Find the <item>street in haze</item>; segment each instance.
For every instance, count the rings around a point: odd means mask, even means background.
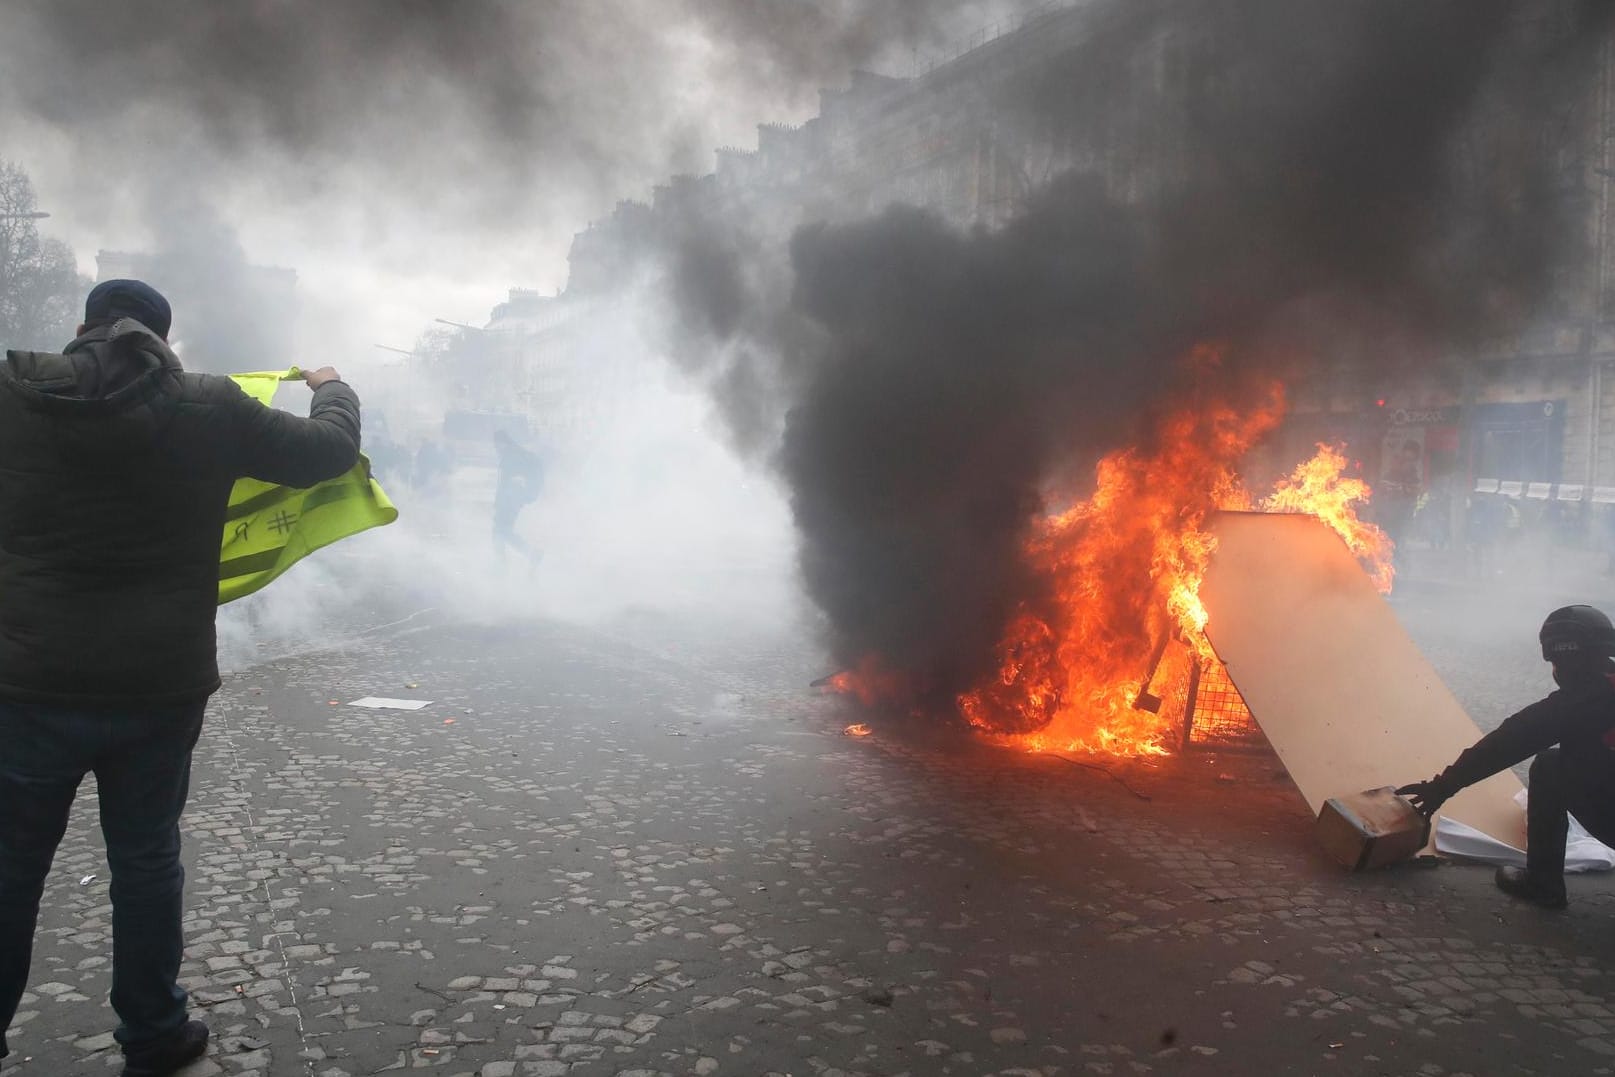
[[[1615,887],[1604,877],[1571,879],[1572,909],[1557,915],[1508,903],[1484,868],[1412,865],[1370,875],[1343,874],[1314,847],[1307,807],[1270,755],[1184,756],[1155,764],[1010,753],[911,719],[876,723],[870,737],[848,737],[843,702],[806,691],[816,653],[806,640],[647,626],[614,634],[546,622],[474,627],[426,611],[335,646],[235,673],[209,710],[185,822],[189,876],[185,982],[216,1035],[206,1059],[185,1073],[344,1076],[417,1068],[466,1075],[833,1074],[1559,1074],[1615,1072]],[[48,887],[33,974],[6,1068],[22,1074],[99,1074],[119,1064],[107,994],[110,909],[93,800],[82,795]],[[432,700],[420,711],[370,710],[346,705],[364,695]],[[1413,627],[1435,655],[1448,624],[1431,619]]]
[[[1615,846],[1615,4],[1607,0],[596,0],[585,2],[10,0],[0,5],[0,936],[0,1077],[372,1077],[1086,1077],[1090,1074],[1615,1076],[1615,871],[1562,879],[1569,816]],[[1522,868],[1417,855],[1434,815],[1531,850]],[[1340,822],[1326,855],[1317,809]]]

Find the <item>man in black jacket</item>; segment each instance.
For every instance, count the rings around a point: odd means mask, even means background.
[[[61,355],[10,351],[0,371],[0,946],[0,1048],[24,990],[42,887],[83,775],[95,773],[111,874],[114,949],[111,996],[128,1077],[170,1073],[205,1052],[207,1027],[187,1018],[187,995],[176,983],[182,955],[182,872],[178,821],[187,797],[191,754],[200,732],[206,700],[220,685],[214,646],[220,554],[229,491],[240,476],[304,488],[345,473],[356,462],[360,438],[359,400],[329,367],[305,375],[314,395],[308,419],[259,405],[227,378],[184,371],[167,344],[170,310],[163,296],[139,281],[107,281],[90,292],[79,337]]]
[[[1539,634],[1544,658],[1551,663],[1558,690],[1510,717],[1459,756],[1458,760],[1435,778],[1399,789],[1426,818],[1462,789],[1535,755],[1529,774],[1526,868],[1504,867],[1497,871],[1496,884],[1509,895],[1546,908],[1564,908],[1568,901],[1563,877],[1569,814],[1575,817],[1596,839],[1615,846],[1615,676],[1615,627],[1606,615],[1591,606],[1581,605],[1559,608],[1548,616]]]

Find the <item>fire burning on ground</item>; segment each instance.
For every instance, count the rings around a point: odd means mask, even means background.
[[[1022,554],[1044,588],[1037,598],[1021,602],[1000,636],[995,672],[956,698],[963,719],[984,734],[1027,750],[1087,751],[1130,756],[1162,754],[1179,739],[1178,721],[1161,710],[1161,696],[1181,697],[1195,663],[1218,662],[1204,634],[1208,616],[1199,598],[1200,583],[1216,545],[1208,521],[1219,509],[1313,514],[1335,529],[1385,592],[1392,586],[1391,543],[1382,531],[1358,518],[1356,508],[1370,498],[1366,482],[1346,476],[1347,462],[1341,451],[1325,445],[1258,501],[1240,480],[1239,469],[1252,449],[1278,426],[1285,410],[1282,388],[1276,381],[1259,388],[1255,405],[1234,404],[1232,390],[1205,392],[1221,365],[1219,352],[1201,347],[1187,361],[1198,387],[1194,399],[1158,417],[1145,445],[1111,453],[1097,464],[1093,493],[1038,521]],[[855,696],[866,705],[904,699],[905,678],[870,656],[857,669],[828,678],[828,688]]]

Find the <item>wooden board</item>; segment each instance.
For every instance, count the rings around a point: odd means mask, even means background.
[[[1254,716],[1315,814],[1330,797],[1426,779],[1443,770],[1480,737],[1479,729],[1428,664],[1339,536],[1311,516],[1231,512],[1217,515],[1212,528],[1218,544],[1199,593],[1210,617],[1206,634]],[[1442,813],[1503,842],[1524,849],[1524,814],[1512,797],[1522,786],[1509,770],[1454,796]]]

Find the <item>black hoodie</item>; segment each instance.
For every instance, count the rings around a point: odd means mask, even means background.
[[[1605,663],[1598,667],[1555,676],[1560,688],[1504,720],[1499,726],[1462,754],[1438,779],[1459,788],[1467,787],[1556,745],[1561,746],[1569,782],[1578,788],[1615,791],[1615,671]]]
[[[360,437],[359,401],[347,385],[330,381],[315,391],[309,419],[261,406],[226,377],[185,372],[165,341],[131,318],[85,332],[61,354],[10,351],[0,371],[0,698],[109,709],[160,706],[201,700],[219,688],[215,636],[220,550],[229,491],[240,476],[304,488],[341,474],[356,463]]]

